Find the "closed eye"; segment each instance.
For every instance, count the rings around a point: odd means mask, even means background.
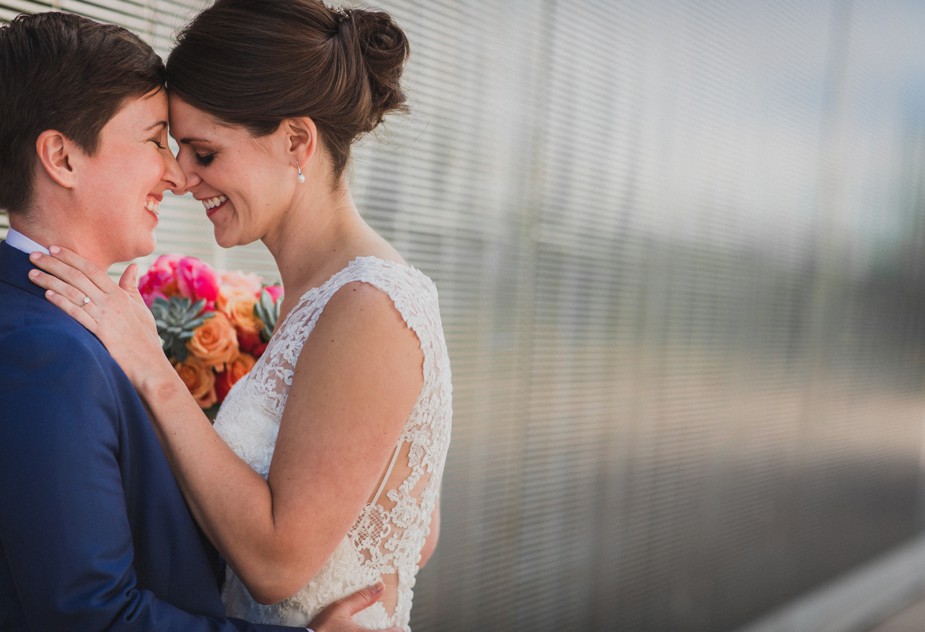
[[[196,162],[201,166],[206,167],[210,165],[214,161],[215,153],[205,154],[194,153],[194,157]]]

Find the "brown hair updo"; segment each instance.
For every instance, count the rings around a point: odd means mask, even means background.
[[[348,163],[353,140],[375,128],[387,113],[407,109],[399,78],[410,50],[407,37],[386,12],[360,9],[332,10],[317,0],[218,0],[183,29],[167,61],[168,89],[186,102],[225,123],[241,126],[257,137],[273,133],[284,118],[307,116],[313,119],[331,157],[335,179],[340,177]]]

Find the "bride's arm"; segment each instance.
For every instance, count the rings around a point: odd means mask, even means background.
[[[127,317],[131,310],[126,293],[107,286],[99,271],[87,270],[92,287],[48,256],[37,263],[74,287],[69,287],[46,275],[33,281],[57,292],[49,299],[84,324],[103,341],[126,371],[149,406],[171,466],[197,521],[259,602],[274,603],[297,592],[314,575],[342,539],[375,490],[421,388],[423,357],[417,337],[406,325],[387,296],[368,285],[354,282],[341,289],[328,303],[297,362],[267,482],[226,447],[168,362],[133,350],[144,335],[137,327],[138,317]],[[93,306],[80,307],[82,295],[90,296]],[[62,250],[62,255],[77,263],[71,254]]]
[[[267,482],[236,457],[215,433],[177,375],[161,376],[140,384],[141,392],[151,406],[175,472],[201,524],[258,601],[271,604],[295,593],[314,575],[342,539],[374,491],[422,385],[420,346],[386,296],[369,286],[358,284],[341,289],[329,302],[300,356],[282,420]]]

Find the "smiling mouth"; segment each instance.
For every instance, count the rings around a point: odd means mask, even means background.
[[[213,211],[222,205],[228,200],[227,196],[223,195],[219,195],[211,198],[201,200],[202,203],[207,212],[208,215],[211,215]]]
[[[160,200],[152,197],[147,197],[145,204],[145,208],[150,212],[159,217],[159,210]]]

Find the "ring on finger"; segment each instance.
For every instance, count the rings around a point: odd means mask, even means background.
[[[90,298],[89,297],[85,295],[81,300],[82,304],[83,307],[87,307],[92,302]]]

